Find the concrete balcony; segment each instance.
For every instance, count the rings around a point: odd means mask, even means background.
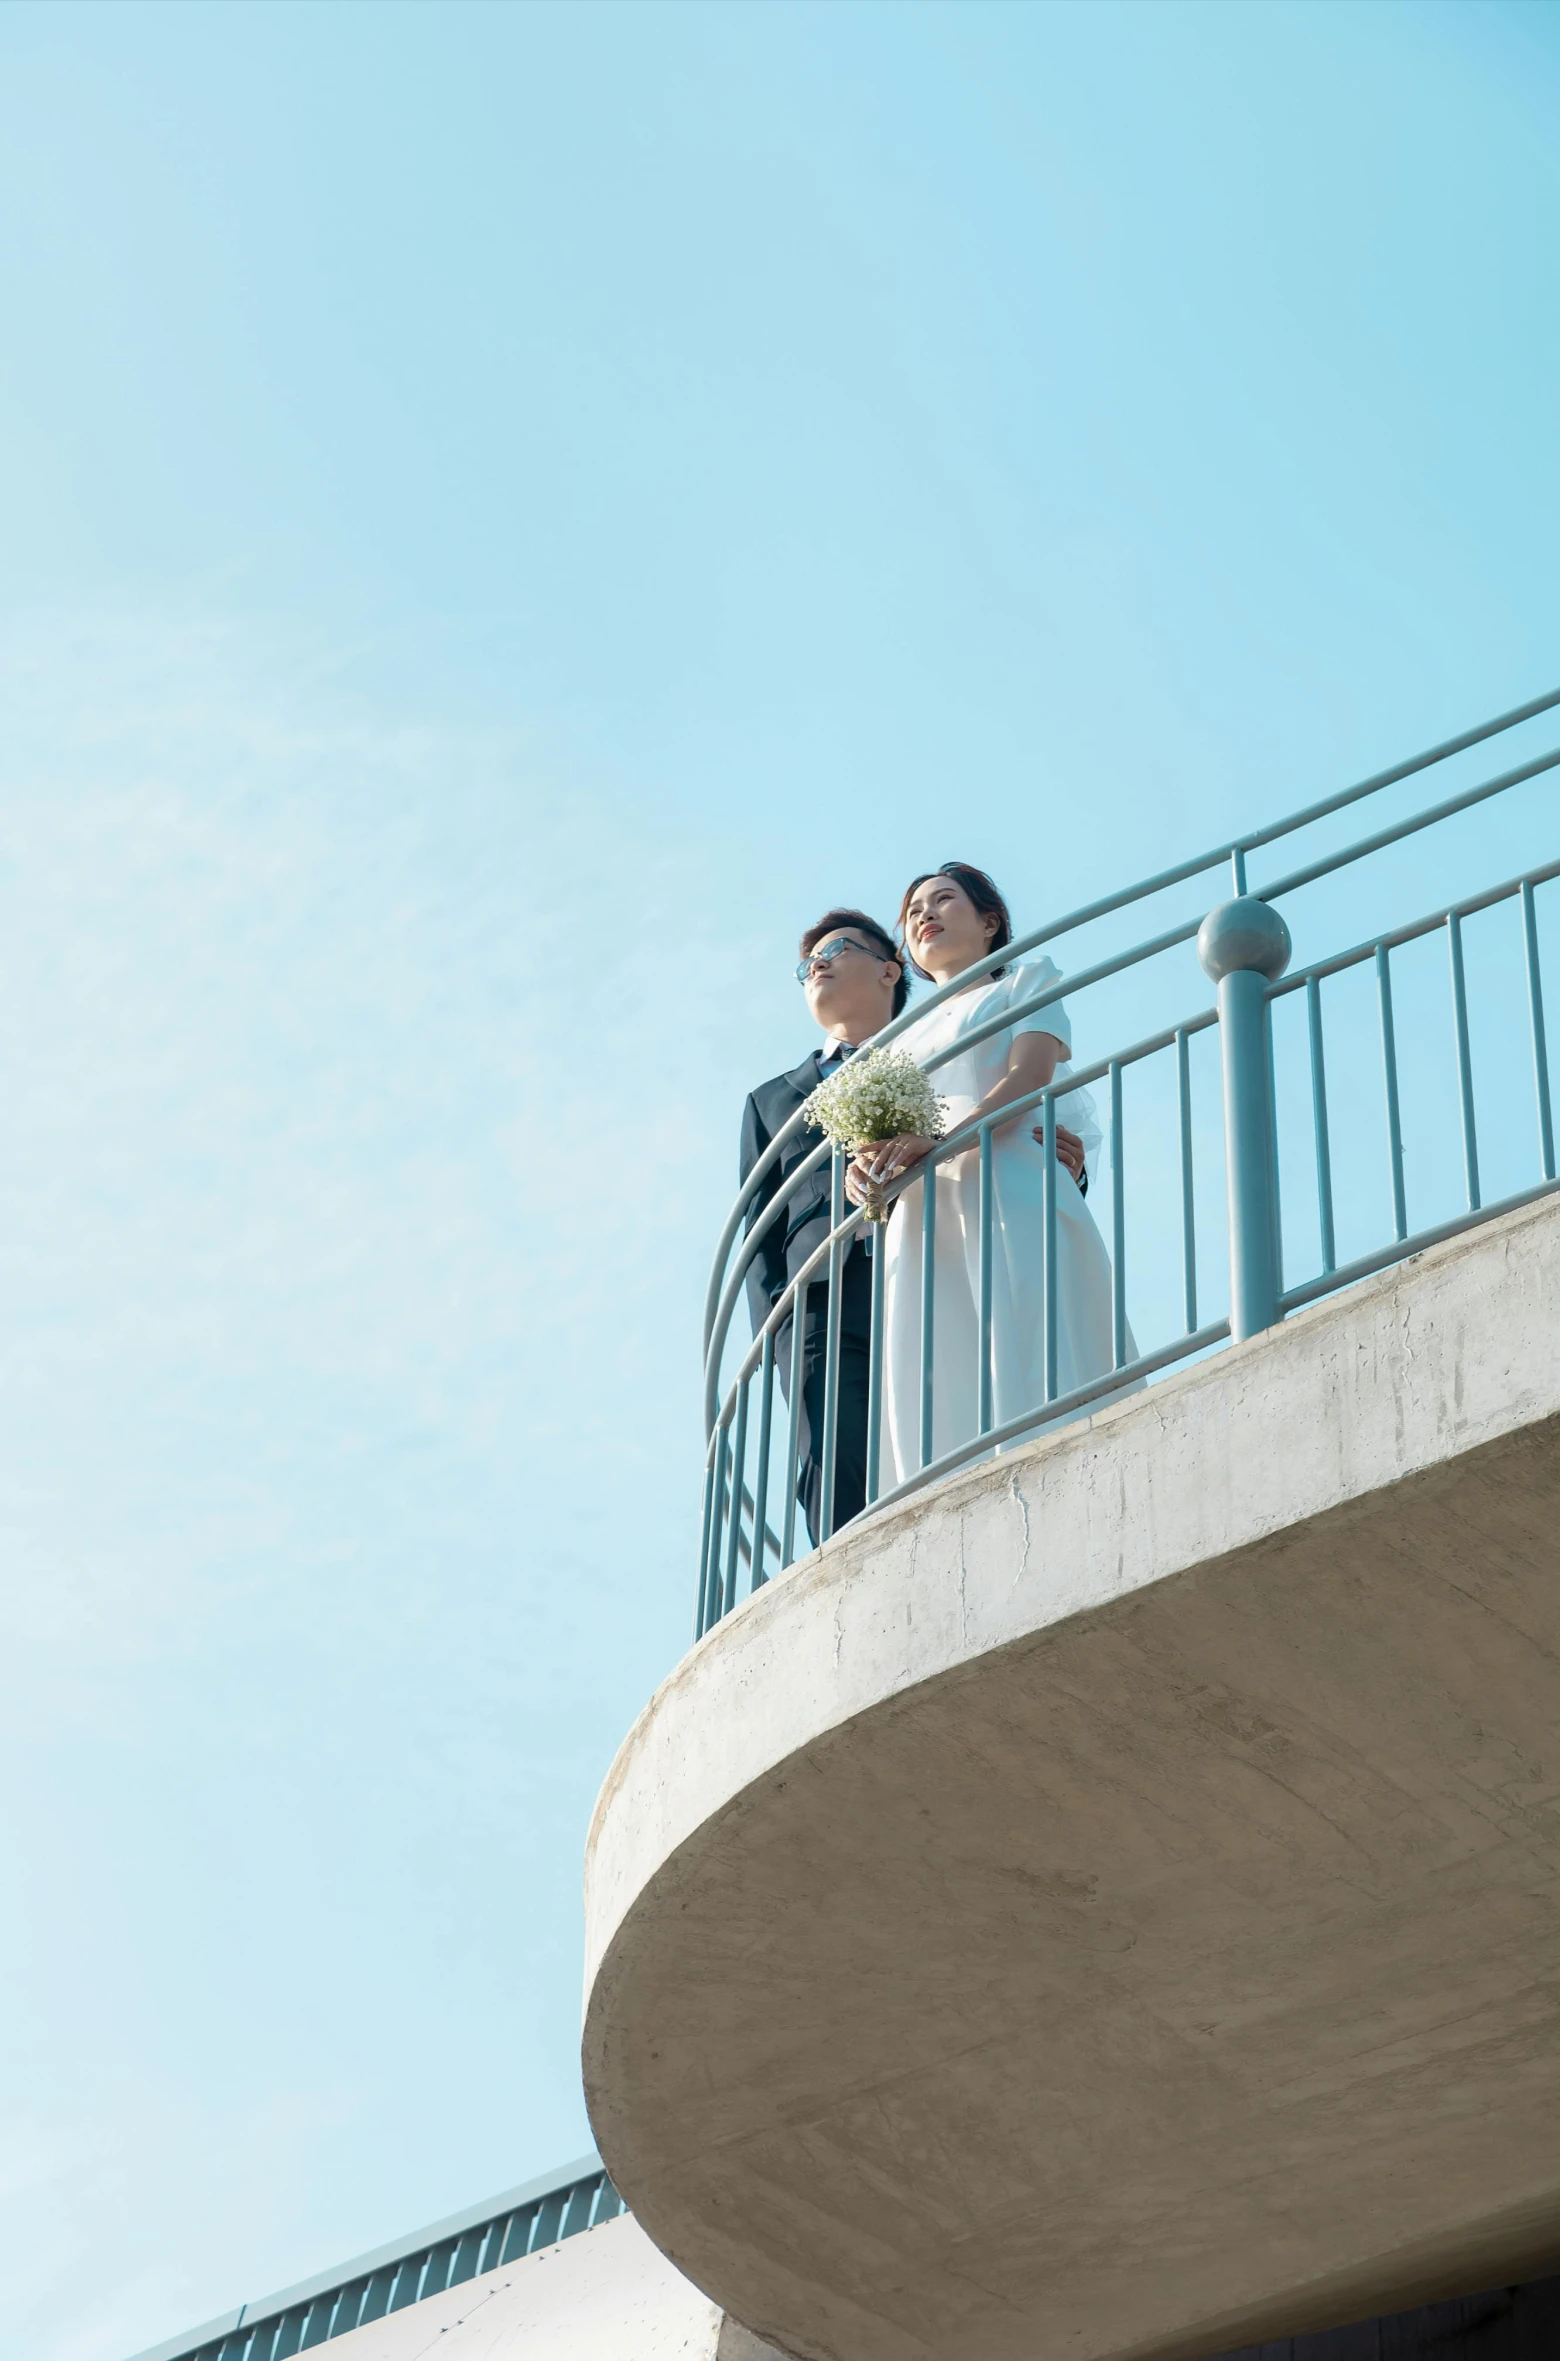
[[[1552,1196],[1396,1267],[1056,1438],[1023,1447],[853,1529],[723,1620],[667,1681],[626,1741],[599,1801],[589,1846],[585,2075],[600,2150],[633,2214],[670,2258],[732,2316],[807,2361],[1075,2361],[1204,2355],[1538,2272],[1560,2253],[1560,1209]]]

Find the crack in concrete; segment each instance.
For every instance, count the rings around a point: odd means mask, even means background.
[[[969,1635],[967,1588],[967,1567],[965,1541],[965,1511],[961,1502],[957,1521],[958,1543],[958,1585],[961,1644],[967,1646]]]
[[[1023,1534],[1022,1550],[1017,1571],[1014,1576],[1012,1586],[1015,1590],[1027,1571],[1031,1542],[1031,1527],[1027,1502],[1018,1485],[1017,1475],[1015,1470],[1009,1477],[1009,1492],[1014,1504],[1019,1510]]]

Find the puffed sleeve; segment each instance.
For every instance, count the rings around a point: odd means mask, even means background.
[[[1060,982],[1060,971],[1053,961],[1042,955],[1015,964],[1010,971],[1010,1006],[1021,1008],[1047,987]],[[1055,998],[1039,1008],[1015,1017],[1013,1024],[1013,1033],[1041,1032],[1051,1035],[1063,1044],[1063,1062],[1071,1058],[1072,1030],[1064,1001]]]

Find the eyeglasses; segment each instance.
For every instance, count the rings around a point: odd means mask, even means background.
[[[867,952],[869,947],[844,936],[839,936],[816,948],[797,964],[795,971],[798,982],[804,985],[816,971],[825,971],[839,958],[849,951]]]

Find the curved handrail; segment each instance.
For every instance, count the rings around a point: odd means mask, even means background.
[[[986,1111],[972,1112],[885,1192],[891,1204],[919,1187],[920,1250],[902,1278],[919,1300],[919,1384],[884,1358],[901,1333],[884,1237],[867,1261],[847,1259],[864,1216],[844,1196],[846,1153],[820,1141],[774,1186],[780,1155],[805,1127],[799,1108],[754,1162],[724,1227],[706,1301],[705,1422],[709,1431],[696,1635],[738,1600],[739,1564],[756,1588],[791,1562],[799,1506],[815,1542],[969,1464],[974,1458],[1074,1416],[1229,1337],[1257,1337],[1292,1310],[1468,1225],[1560,1189],[1535,889],[1560,882],[1559,859],[1408,922],[1378,926],[1367,939],[1287,975],[1288,931],[1264,906],[1560,767],[1551,747],[1249,889],[1246,854],[1560,704],[1559,690],[1235,840],[1225,850],[1240,908],[1220,910],[1204,948],[1218,1003]],[[1462,930],[1474,914],[1515,899],[1519,904],[1541,1179],[1491,1200],[1482,1171],[1474,1051],[1482,1037]],[[1333,1191],[1323,981],[1346,969],[1374,968],[1392,1234],[1341,1263]],[[1140,1351],[1129,1318],[1124,1077],[1141,1061],[1172,1050],[1170,1123],[1179,1130],[1180,1303],[1170,1341]],[[1423,1119],[1400,1090],[1392,954],[1441,930],[1446,936],[1465,1214],[1427,1203],[1404,1121]],[[1056,1113],[1068,1095],[1108,1076],[1105,1241],[1110,1299],[1108,1344],[1098,1296],[1087,1313],[1093,1340],[1080,1347],[1062,1321],[1061,1192]],[[1229,1318],[1199,1321],[1199,1200],[1192,1037],[1217,1025],[1225,1167],[1224,1235],[1229,1260]],[[1166,925],[1147,939],[1064,974],[1016,975],[1015,994],[918,1062],[930,1075],[984,1040],[1187,942],[1201,930],[1199,916]],[[1038,1290],[1020,1313],[995,1280],[1008,1215],[998,1211],[995,1136],[1040,1108],[1039,1233],[1025,1245]],[[1208,853],[993,949],[875,1035],[883,1045],[1042,944],[1210,867],[1223,856]],[[805,1214],[822,1232],[769,1304],[752,1344],[730,1356],[731,1321],[752,1261],[788,1207],[812,1183]],[[1318,1277],[1285,1273],[1287,1225],[1278,1193],[1282,1128],[1293,1121],[1308,1056]],[[1012,1365],[999,1359],[1001,1319],[1025,1320],[1030,1373],[1015,1392]],[[954,1285],[956,1322],[975,1314],[975,1362],[957,1324],[946,1369],[938,1361],[944,1285]],[[1284,1095],[1279,1093],[1272,1010],[1279,1001],[1299,1004],[1302,1030],[1285,1031]],[[941,1169],[979,1156],[972,1197],[946,1198],[934,1178]],[[781,1329],[807,1335],[806,1383],[780,1351]],[[816,1338],[798,1319],[799,1301],[827,1281]],[[948,1219],[963,1224],[951,1264],[936,1243]],[[778,1537],[764,1514],[772,1484],[785,1495]],[[819,1167],[832,1166],[826,1204],[815,1202]],[[778,1394],[787,1400],[788,1438],[774,1427]],[[964,1258],[973,1301],[956,1308]],[[889,1453],[890,1489],[879,1489],[880,1453]]]
[[[1560,704],[1559,689],[1274,823],[1146,882],[1095,902],[988,954],[896,1018],[860,1049],[885,1045],[954,995],[968,991],[994,967],[1018,963],[1028,950],[1231,857],[1239,890],[1245,890],[1244,855]],[[741,1186],[721,1234],[706,1296],[704,1412],[707,1432],[712,1432],[720,1390],[720,1370],[732,1316],[749,1266],[764,1235],[827,1151],[820,1145],[782,1184],[748,1234],[733,1265],[730,1252],[747,1205],[787,1143],[804,1125],[799,1107],[775,1135]],[[1560,765],[1560,749],[1552,749],[1258,888],[1256,898],[1269,899],[1295,890]],[[1201,922],[1195,918],[1045,988],[1031,997],[998,1013],[922,1063],[928,1073],[1000,1030],[1069,993],[1075,993],[1194,937]],[[1084,1086],[1074,1075],[1067,1087]]]
[[[927,1172],[974,1148],[982,1131],[1000,1129],[1035,1107],[1102,1079],[1114,1066],[1127,1067],[1217,1022],[1217,1012],[1207,1008],[1062,1078],[1040,1086],[987,1115],[972,1115],[953,1132],[938,1138],[926,1156],[882,1193],[890,1207]],[[1443,928],[1451,919],[1468,917],[1560,876],[1560,859],[1502,882],[1286,974],[1269,986],[1267,996],[1273,1002],[1374,957],[1377,951],[1399,948]],[[826,1262],[832,1245],[845,1242],[860,1226],[864,1216],[857,1207],[825,1237],[782,1292],[736,1370],[709,1426],[710,1448],[716,1427],[730,1420],[741,1385],[758,1368],[764,1336],[775,1335],[793,1313],[796,1297]],[[960,1039],[959,1050],[1014,1020],[1010,1010]],[[1060,996],[1064,986],[1059,982],[1026,1006],[1037,1006]],[[827,1142],[809,1158],[809,1167],[828,1153]],[[1064,988],[1094,980],[1085,972]],[[1549,765],[1560,764],[1560,753],[1548,758]],[[1178,1355],[1188,1350],[1183,1340],[1176,1348]]]
[[[1029,950],[1228,861],[1232,864],[1235,892],[1245,892],[1245,854],[1261,848],[1560,705],[1558,688],[1263,827],[1238,836],[1136,884],[1095,900],[984,956],[950,983],[907,1009],[862,1047],[887,1045],[911,1024],[997,966],[1021,959]],[[707,1293],[703,1334],[706,1352],[711,1342],[727,1259],[749,1200],[801,1124],[799,1109],[775,1136],[743,1182],[717,1241]],[[1389,831],[1376,843],[1365,843],[1340,856],[1261,890],[1264,896],[1293,889],[1395,838]],[[1486,795],[1518,781],[1513,777],[1482,790]],[[1422,817],[1397,833],[1407,834],[1430,822]],[[1558,752],[1535,766],[1540,769],[1560,761]]]
[[[729,1251],[746,1198],[803,1121],[800,1106],[776,1135],[746,1182],[726,1225],[725,1246],[713,1274],[713,1285],[718,1283],[723,1269],[728,1276],[715,1301],[715,1312],[706,1332],[706,1367],[703,1371],[703,1415],[708,1436],[715,1423],[715,1403],[720,1396],[720,1368],[734,1311],[750,1264],[766,1231],[808,1176],[826,1158],[826,1147],[820,1145],[788,1176],[746,1236],[733,1264],[729,1262]],[[1560,747],[1477,783],[1393,825],[1306,866],[1258,888],[1258,900],[1272,900],[1285,892],[1295,892],[1321,878],[1397,843],[1473,807],[1560,766]],[[1061,977],[1032,996],[1000,1010],[923,1061],[923,1072],[930,1074],[953,1058],[959,1058],[996,1032],[1036,1013],[1068,993],[1081,992],[1152,958],[1197,935],[1202,918],[1190,918],[1141,943],[1067,977]],[[1021,954],[1017,944],[1003,944],[1003,948],[979,959],[946,985],[876,1034],[876,1047],[959,992],[968,992],[990,966],[1017,966]],[[1378,785],[1391,783],[1384,779],[1351,794],[1374,793]],[[1083,1088],[1083,1078],[1074,1076],[1067,1079],[1067,1088]],[[1540,711],[1556,699],[1547,699],[1531,710]],[[1529,718],[1529,708],[1521,708],[1517,718]],[[1453,745],[1473,744],[1474,739],[1462,739]],[[1099,1071],[1107,1070],[1109,1059]],[[860,1044],[863,1052],[869,1044]]]
[[[1261,964],[1224,973],[1218,1004],[962,1122],[884,1193],[891,1203],[921,1185],[922,1265],[929,1271],[939,1190],[924,1184],[941,1167],[979,1150],[980,1328],[977,1423],[957,1445],[932,1454],[931,1291],[923,1276],[919,1464],[881,1491],[877,1473],[883,1436],[884,1254],[871,1258],[871,1375],[866,1398],[865,1496],[837,1522],[831,1421],[835,1414],[842,1252],[864,1217],[842,1206],[843,1152],[836,1149],[830,1227],[777,1298],[714,1410],[706,1456],[705,1515],[696,1638],[736,1604],[738,1560],[747,1563],[754,1588],[766,1581],[771,1550],[781,1571],[791,1560],[796,1493],[787,1506],[782,1541],[763,1518],[778,1332],[826,1267],[830,1284],[821,1492],[804,1496],[810,1532],[827,1537],[910,1496],[994,1450],[1070,1419],[1226,1339],[1251,1337],[1303,1305],[1496,1215],[1560,1193],[1534,890],[1560,881],[1557,858],[1275,977]],[[1045,1372],[1041,1396],[999,1422],[992,1414],[992,1135],[1109,1074],[1112,1119],[1113,1343],[1111,1363],[1063,1390],[1056,1335],[1058,1163],[1055,1119],[1043,1121],[1042,1271]],[[1520,906],[1542,1179],[1490,1198],[1482,1192],[1462,927],[1474,915],[1513,900]],[[1390,954],[1439,931],[1449,944],[1467,1211],[1410,1228],[1404,1184],[1404,1142],[1398,1103]],[[1377,973],[1395,1237],[1341,1264],[1336,1259],[1319,986],[1324,979],[1370,963]],[[1167,1343],[1139,1351],[1127,1326],[1122,1215],[1122,1079],[1124,1071],[1174,1045],[1181,1123],[1184,1327]],[[1304,994],[1309,1043],[1322,1272],[1285,1286],[1276,1173],[1277,1134],[1269,1012],[1274,1002]],[[1231,1314],[1198,1324],[1187,1045],[1213,1025],[1220,1029],[1231,1261]],[[1438,807],[1436,817],[1560,762],[1557,752]],[[758,1461],[754,1492],[746,1484],[749,1390],[760,1374]],[[791,1436],[781,1468],[788,1489],[797,1478],[797,1390],[791,1389]],[[1069,988],[1059,978],[1032,997],[1039,1004]]]

